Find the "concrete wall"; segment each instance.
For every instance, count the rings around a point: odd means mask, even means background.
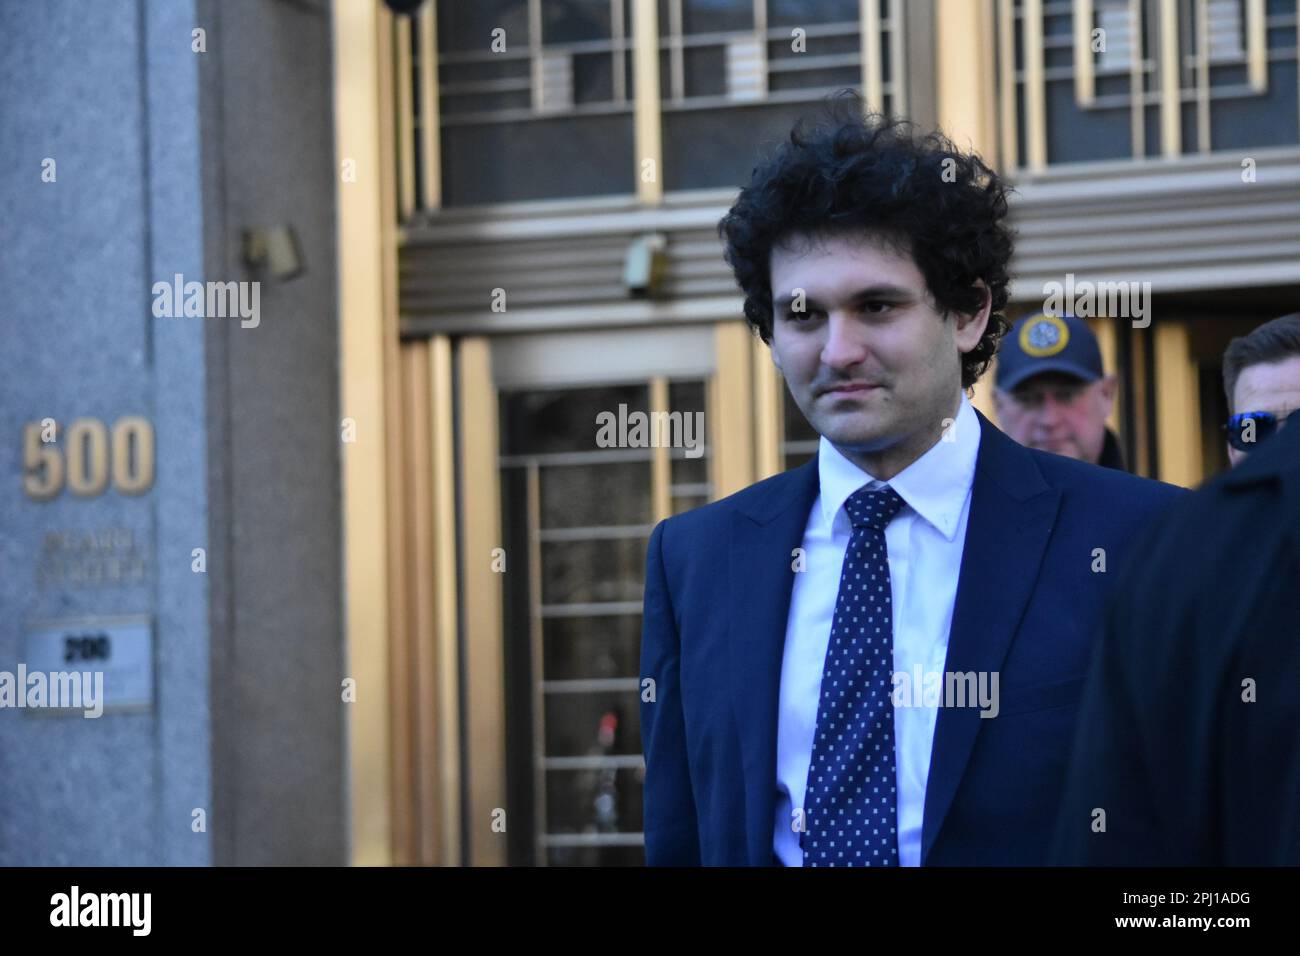
[[[147,713],[107,713],[98,719],[0,709],[0,864],[164,864],[345,862],[347,841],[340,589],[336,285],[329,26],[325,5],[296,0],[52,0],[38,4],[0,3],[0,291],[0,671],[16,671],[32,621],[143,613],[154,623],[154,700]],[[23,492],[22,425],[45,418],[114,420],[129,413],[150,419],[156,435],[156,479],[149,492],[32,500]],[[47,534],[107,531],[128,531],[148,568],[139,582],[111,584],[45,580],[38,575]],[[177,273],[191,281],[262,279],[259,327],[241,328],[238,319],[153,317],[151,285]],[[283,284],[245,271],[238,250],[243,228],[291,223],[299,236],[306,273]],[[193,28],[206,29],[206,53],[191,51]],[[195,547],[207,550],[207,573],[190,568]],[[56,160],[56,182],[42,182],[42,160]],[[206,831],[192,827],[196,808],[206,815]]]
[[[345,713],[339,686],[345,674],[342,614],[341,515],[335,186],[330,19],[327,4],[281,0],[200,0],[200,17],[212,26],[204,85],[203,142],[223,144],[205,151],[205,207],[221,210],[222,221],[208,230],[207,271],[231,278],[252,278],[241,268],[240,235],[247,228],[289,223],[296,230],[305,272],[286,282],[265,281],[261,288],[262,323],[254,330],[232,323],[209,325],[209,444],[213,461],[212,548],[222,572],[213,581],[213,681],[215,805],[226,826],[213,839],[218,863],[346,864]]]

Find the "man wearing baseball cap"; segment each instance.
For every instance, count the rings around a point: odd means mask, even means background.
[[[1026,446],[1124,471],[1125,467],[1117,438],[1105,424],[1114,404],[1117,386],[1116,376],[1104,373],[1099,345],[1088,325],[1078,317],[1035,314],[1018,323],[1003,341],[998,354],[994,398],[1000,426],[1013,439]]]

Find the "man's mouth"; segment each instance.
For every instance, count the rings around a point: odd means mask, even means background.
[[[824,388],[821,394],[835,397],[869,392],[879,388],[879,385],[864,383],[845,383]]]

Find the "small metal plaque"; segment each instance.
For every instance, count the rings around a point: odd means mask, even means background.
[[[153,635],[151,618],[146,616],[131,617],[99,617],[33,622],[29,623],[25,638],[25,656],[22,662],[27,673],[102,673],[103,711],[135,711],[151,709],[153,702]],[[80,713],[63,709],[62,713]]]

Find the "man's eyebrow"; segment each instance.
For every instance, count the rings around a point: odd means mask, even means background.
[[[853,303],[869,300],[903,300],[913,297],[913,292],[908,288],[887,283],[881,283],[862,288],[848,295],[845,300]],[[795,297],[794,292],[774,297],[774,308],[786,309],[793,304]],[[805,306],[810,309],[821,305],[820,301],[812,295],[805,295]]]

